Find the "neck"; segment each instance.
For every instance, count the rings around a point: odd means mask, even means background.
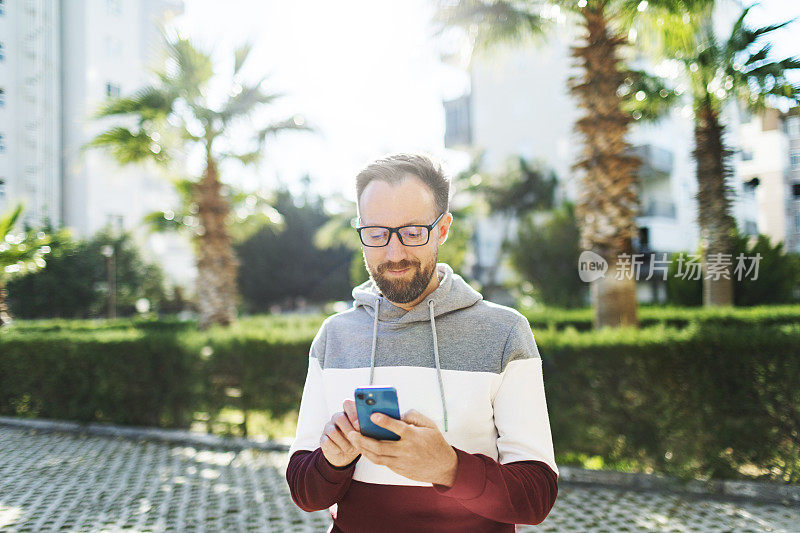
[[[430,294],[438,288],[440,281],[440,275],[437,267],[434,272],[435,272],[425,290],[418,298],[411,302],[405,303],[400,303],[390,302],[393,304],[407,311],[409,311],[421,302]]]

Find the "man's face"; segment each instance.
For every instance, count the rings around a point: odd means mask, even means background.
[[[422,246],[406,246],[401,244],[396,233],[392,234],[389,243],[383,247],[362,247],[365,263],[371,278],[385,297],[393,303],[408,303],[414,301],[424,292],[434,275],[438,258],[438,248],[446,239],[452,216],[447,213],[431,231],[428,243]],[[377,179],[369,183],[362,193],[360,200],[360,226],[374,225],[397,227],[410,224],[431,225],[439,215],[432,191],[417,176],[410,175],[399,184],[393,185]]]

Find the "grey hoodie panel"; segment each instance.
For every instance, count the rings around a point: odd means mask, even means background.
[[[520,346],[527,327],[527,334],[532,336],[527,320],[520,314],[509,308],[482,300],[456,313],[448,313],[435,318],[441,369],[500,373],[511,360],[525,356],[524,345]],[[361,306],[333,316],[326,326],[328,330],[324,353],[324,360],[320,361],[322,368],[370,368],[373,325],[373,318]],[[378,325],[375,361],[375,367],[395,366],[436,367],[433,355],[433,341],[430,322],[414,322],[398,328],[379,320]],[[387,303],[385,299],[380,304],[381,309]],[[427,306],[424,301],[418,306]],[[500,350],[505,344],[505,351]]]

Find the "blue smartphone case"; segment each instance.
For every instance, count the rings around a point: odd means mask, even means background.
[[[393,432],[375,424],[370,420],[370,416],[376,411],[396,419],[401,420],[396,389],[392,387],[380,387],[374,386],[357,388],[354,394],[361,434],[365,436],[380,440],[400,440],[399,436]]]

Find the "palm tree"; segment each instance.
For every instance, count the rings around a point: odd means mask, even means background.
[[[23,209],[23,204],[19,204],[14,208],[0,217],[0,327],[11,323],[12,316],[5,302],[7,295],[5,287],[7,282],[13,277],[20,276],[39,269],[45,267],[44,255],[50,252],[49,244],[51,239],[44,231],[28,229],[18,233],[14,233],[14,228]]]
[[[574,16],[583,33],[583,40],[571,49],[582,74],[570,79],[569,88],[583,113],[574,127],[583,141],[582,152],[572,168],[582,171],[582,186],[575,210],[581,233],[581,247],[599,254],[607,261],[609,274],[591,284],[596,327],[638,324],[635,280],[626,276],[616,280],[617,260],[620,254],[632,254],[632,238],[636,231],[635,219],[639,205],[637,172],[641,163],[630,151],[627,135],[632,121],[651,117],[656,109],[640,109],[634,95],[641,90],[650,89],[659,85],[656,78],[623,66],[622,55],[627,42],[627,28],[638,13],[641,2],[637,0],[566,0],[556,3]],[[550,20],[543,15],[553,3],[534,0],[520,2],[481,0],[463,0],[455,5],[448,3],[439,10],[438,18],[446,24],[466,28],[475,48],[486,48],[503,41],[517,42],[531,36],[540,36],[546,32]],[[678,0],[653,0],[656,5],[673,6]],[[688,0],[688,4],[701,3],[705,0]],[[664,92],[662,97],[672,98],[672,93]],[[629,90],[635,83],[637,90]]]
[[[279,230],[283,224],[283,217],[271,204],[262,191],[248,191],[226,184],[221,189],[220,193],[230,208],[230,216],[228,231],[234,243],[244,241],[265,226],[273,226]],[[193,195],[195,182],[189,179],[179,178],[171,180],[178,195],[178,204],[167,210],[154,211],[144,216],[144,222],[152,233],[165,233],[172,232],[186,235],[192,238],[200,234],[201,230],[197,214],[199,210]],[[196,247],[200,242],[194,239],[193,243]]]
[[[746,26],[744,21],[752,6],[743,9],[726,40],[719,40],[713,31],[713,5],[701,5],[690,11],[684,8],[668,9],[656,7],[639,19],[644,34],[652,36],[647,46],[662,56],[680,58],[689,82],[694,112],[695,159],[698,188],[698,221],[700,226],[703,272],[708,270],[709,258],[732,257],[736,224],[731,212],[733,189],[728,183],[731,173],[731,151],[725,144],[725,125],[720,118],[727,102],[736,102],[754,112],[758,112],[782,99],[800,103],[800,85],[791,85],[786,73],[800,68],[800,58],[770,59],[771,44],[763,39],[793,21],[752,29]],[[725,272],[714,276],[705,275],[703,281],[703,301],[706,306],[733,305],[733,288],[731,266],[728,261],[715,261],[717,269]]]
[[[265,91],[265,78],[254,84],[245,83],[242,78],[242,69],[251,51],[251,45],[247,44],[235,50],[230,90],[225,100],[215,106],[209,95],[209,84],[215,74],[210,55],[177,34],[165,35],[166,57],[164,67],[156,72],[156,81],[131,95],[108,100],[97,114],[97,118],[130,116],[135,119],[135,127],[114,126],[93,139],[88,146],[106,148],[122,165],[151,159],[165,166],[177,163],[176,158],[194,148],[199,148],[204,155],[204,171],[200,177],[182,185],[191,189],[192,204],[196,210],[192,223],[197,223],[193,238],[195,242],[197,272],[196,290],[200,330],[215,324],[228,325],[236,319],[236,276],[238,264],[231,242],[231,208],[220,179],[219,166],[222,160],[235,159],[245,164],[255,163],[260,157],[267,137],[286,130],[310,129],[299,116],[269,124],[255,131],[246,143],[232,137],[233,128],[244,123],[263,107],[274,102],[280,96]],[[237,150],[243,143],[245,148]]]

